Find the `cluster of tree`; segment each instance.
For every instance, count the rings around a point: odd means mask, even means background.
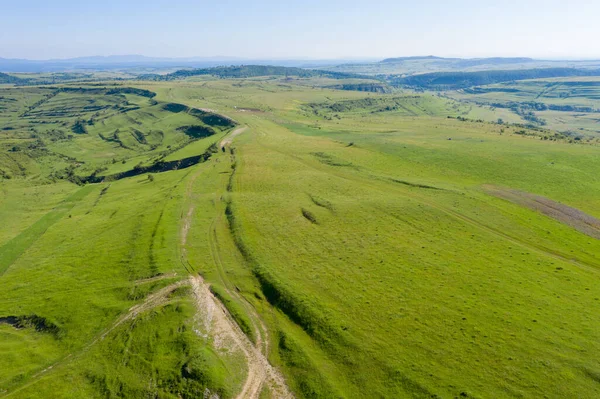
[[[544,111],[549,110],[553,111],[574,112],[592,113],[596,113],[600,112],[600,109],[596,109],[592,107],[582,106],[565,105],[547,104],[539,102],[508,102],[506,103],[491,103],[490,105],[497,108],[508,108],[513,109],[517,108],[533,110],[538,111]]]
[[[317,115],[320,111],[333,112],[347,112],[360,110],[367,111],[383,112],[384,111],[392,111],[400,109],[404,107],[408,100],[418,100],[422,98],[418,96],[404,96],[400,97],[369,97],[352,100],[345,100],[329,103],[310,103],[305,105],[304,107]]]
[[[119,88],[108,89],[106,92],[107,95],[118,94],[132,94],[144,97],[150,98],[154,98],[156,95],[156,93],[148,90],[136,88],[128,87],[117,87]]]
[[[128,87],[116,87],[112,88],[102,87],[61,87],[56,89],[56,93],[62,92],[73,93],[83,93],[88,94],[107,95],[132,94],[148,98],[152,98],[156,96],[156,93],[148,90],[136,88]]]
[[[76,121],[71,128],[72,132],[76,134],[87,134],[86,123],[86,122],[80,119]]]
[[[499,93],[518,93],[522,90],[520,90],[516,88],[504,88],[492,87],[488,88],[488,87],[484,88],[480,87],[473,87],[471,88],[466,88],[465,87],[464,92],[468,94],[476,94]]]
[[[190,126],[182,126],[176,129],[179,131],[181,131],[190,137],[196,139],[208,137],[214,135],[216,132],[209,127],[197,125]]]
[[[212,126],[227,128],[233,127],[238,124],[233,120],[224,116],[210,112],[194,108],[191,108],[185,105],[176,103],[167,103],[163,105],[163,109],[170,112],[176,113],[185,112],[195,117],[200,120],[207,125]]]
[[[145,166],[140,163],[135,166],[130,170],[115,174],[106,176],[100,176],[98,172],[104,171],[99,169],[91,175],[86,177],[80,177],[75,175],[73,168],[66,171],[66,178],[78,184],[97,183],[104,181],[112,181],[144,174],[153,173],[159,173],[174,170],[184,169],[190,167],[199,163],[206,162],[213,154],[218,152],[217,144],[213,143],[207,148],[205,152],[199,155],[172,161],[158,160],[151,165]]]
[[[521,108],[517,106],[518,107],[511,108],[515,113],[519,115],[525,120],[532,123],[542,126],[546,125],[546,121],[543,119],[537,116],[532,110],[528,110]]]
[[[334,89],[338,90],[357,91],[379,93],[391,93],[391,88],[387,84],[383,83],[358,83],[354,84],[345,84],[326,86],[326,88]]]

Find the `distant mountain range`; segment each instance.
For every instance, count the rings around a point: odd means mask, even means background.
[[[600,68],[600,61],[584,60],[543,60],[524,57],[455,58],[446,58],[431,55],[387,58],[382,60],[374,59],[331,59],[319,60],[297,59],[249,59],[225,56],[172,58],[150,57],[139,55],[114,55],[110,56],[95,56],[64,59],[37,60],[0,58],[0,72],[11,73],[89,72],[94,71],[127,71],[139,74],[146,74],[161,71],[171,72],[182,69],[197,69],[224,66],[259,65],[318,69],[349,73],[373,75],[380,74],[409,74],[440,71],[451,71],[460,70],[464,71],[506,69],[527,69],[560,67],[583,68]]]

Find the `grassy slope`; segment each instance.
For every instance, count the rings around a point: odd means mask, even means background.
[[[594,397],[599,393],[595,376],[600,368],[593,354],[599,349],[595,319],[600,293],[591,282],[598,277],[600,243],[541,215],[483,194],[480,184],[511,186],[548,196],[599,216],[598,186],[592,176],[597,168],[597,148],[544,142],[511,134],[491,125],[464,123],[445,119],[367,115],[343,116],[341,120],[308,119],[294,112],[294,95],[268,114],[238,115],[252,130],[236,144],[238,166],[232,198],[237,238],[247,253],[247,264],[269,284],[263,291],[287,316],[265,307],[265,300],[256,299],[249,282],[240,285],[274,330],[278,344],[272,358],[283,365],[296,391],[312,397],[344,396],[351,397],[455,396],[463,392],[476,397],[538,396],[561,397],[569,396]],[[388,179],[435,186],[445,190],[423,189],[392,181]],[[303,216],[302,209],[309,210],[319,224],[313,224]],[[231,98],[220,101],[221,107],[232,107]],[[271,105],[281,92],[264,102]]]
[[[185,199],[196,190],[208,190],[213,174],[198,180],[192,191],[188,186],[189,179],[197,169],[215,172],[213,161],[185,170],[156,174],[152,181],[143,176],[102,184],[79,187],[65,181],[52,182],[47,175],[57,168],[56,156],[23,147],[16,155],[3,151],[0,156],[11,168],[19,158],[23,176],[1,181],[2,227],[0,235],[0,270],[3,288],[0,298],[0,317],[39,317],[48,328],[16,328],[0,322],[0,393],[12,397],[146,397],[153,394],[162,397],[199,397],[208,388],[224,397],[231,397],[241,386],[244,370],[238,358],[214,352],[210,343],[199,339],[194,331],[198,329],[191,293],[185,290],[169,296],[168,302],[143,312],[134,320],[115,327],[117,319],[127,314],[128,310],[165,286],[186,278],[188,271],[180,261],[179,225]],[[189,143],[176,127],[202,123],[187,114],[168,112],[144,98],[128,98],[128,102],[138,101],[142,109],[125,113],[106,112],[86,133],[71,140],[52,140],[51,129],[70,127],[70,119],[86,116],[81,107],[96,101],[105,101],[102,97],[60,93],[40,106],[41,116],[19,117],[29,104],[34,104],[44,97],[34,88],[10,92],[13,110],[2,123],[14,128],[3,132],[4,146],[28,138],[27,127],[45,119],[37,133],[49,151],[74,157],[88,164],[80,172],[106,164],[116,171],[125,170],[155,157],[155,153],[171,146],[170,160],[200,154],[223,134]],[[126,131],[133,128],[140,130],[161,129],[165,133],[156,151],[146,145],[125,149],[116,144],[108,144],[98,136],[120,128]],[[68,110],[69,115],[54,115],[57,109]],[[116,155],[126,163],[109,161]],[[203,243],[191,242],[190,251]],[[203,264],[194,262],[192,268],[202,268]],[[29,93],[37,94],[28,101]]]
[[[293,390],[301,397],[455,397],[464,392],[473,397],[597,397],[599,327],[596,322],[600,293],[592,282],[598,278],[600,243],[539,214],[484,194],[481,184],[508,186],[542,194],[600,217],[597,151],[596,147],[541,141],[491,124],[460,122],[442,116],[467,111],[429,96],[422,104],[409,104],[410,114],[356,109],[329,120],[306,111],[302,104],[365,98],[366,94],[296,87],[283,89],[278,83],[254,80],[189,83],[151,83],[139,85],[159,93],[157,99],[218,110],[251,127],[235,141],[235,156],[220,153],[211,161],[188,170],[157,174],[152,182],[140,176],[107,184],[95,185],[20,255],[1,278],[6,289],[0,293],[0,316],[38,314],[59,327],[59,336],[1,325],[0,389],[10,389],[13,397],[127,397],[197,395],[206,384],[227,396],[234,394],[243,374],[236,359],[215,357],[209,346],[187,333],[193,326],[189,296],[184,289],[163,305],[111,331],[108,339],[90,344],[134,304],[187,273],[179,261],[179,219],[187,205],[194,205],[194,220],[186,247],[191,267],[222,288],[241,294],[245,300],[231,304],[248,323],[247,303],[256,308],[271,331],[271,360],[283,369]],[[48,197],[28,223],[14,221],[26,211],[15,204],[6,239],[21,232],[77,189],[48,186]],[[140,280],[158,273],[178,273],[173,277],[149,284]],[[191,381],[180,371],[192,363],[199,371]],[[12,200],[22,182],[13,180],[4,201]],[[54,363],[54,368],[39,377],[35,374]],[[228,219],[224,211],[229,200],[231,213]]]
[[[597,276],[599,243],[533,213],[466,191],[442,193],[374,181],[371,175],[356,177],[352,171],[337,172],[310,159],[297,159],[300,141],[290,139],[285,143],[276,139],[273,146],[248,146],[244,153],[238,211],[244,227],[243,236],[258,262],[301,308],[300,317],[313,330],[314,337],[347,374],[354,387],[347,386],[347,394],[353,396],[371,391],[383,396],[432,392],[443,396],[467,391],[475,394],[500,396],[511,392],[532,395],[550,393],[567,395],[579,392],[597,393],[596,382],[587,375],[599,368],[592,355],[598,348],[593,322],[599,293],[589,281]],[[322,197],[332,204],[336,214],[312,204],[307,194]],[[320,224],[315,226],[303,218],[300,209],[305,207],[315,214]],[[315,147],[341,154],[341,150],[321,141]],[[586,269],[564,260],[577,256],[587,265]],[[295,147],[295,156],[285,156],[275,149]],[[479,362],[487,373],[474,376],[470,371]],[[570,321],[562,321],[567,310]]]
[[[108,93],[111,87],[109,83],[108,89],[98,86],[84,88],[64,86],[43,88],[6,89],[1,91],[0,105],[5,111],[0,119],[3,130],[0,136],[0,176],[17,177],[30,176],[34,174],[51,179],[69,173],[80,176],[87,176],[93,173],[110,174],[125,171],[139,164],[148,165],[163,157],[173,159],[198,153],[199,146],[208,147],[209,138],[196,142],[184,132],[186,126],[196,126],[207,127],[206,123],[186,111],[169,109],[167,102],[158,103],[151,98],[132,94]],[[216,141],[229,128],[217,126],[210,126],[216,133],[211,142]],[[75,128],[77,121],[81,123],[83,132]],[[195,148],[182,152],[191,142]],[[62,88],[70,91],[58,91]]]
[[[154,392],[169,397],[178,393],[186,397],[201,395],[207,386],[229,397],[240,384],[239,360],[219,357],[191,331],[196,330],[193,308],[189,293],[184,292],[167,303],[154,309],[110,332],[106,340],[96,341],[101,334],[111,328],[117,318],[151,293],[186,276],[187,271],[179,261],[179,222],[187,183],[194,169],[157,174],[152,182],[142,177],[126,179],[106,185],[91,185],[82,190],[92,191],[73,206],[68,215],[63,215],[12,264],[4,275],[0,315],[38,315],[58,326],[60,332],[55,336],[30,329],[17,330],[7,325],[0,325],[3,343],[0,370],[1,387],[10,391],[13,397],[47,397],[51,395],[63,397],[98,396],[143,397]],[[159,275],[172,277],[146,283],[144,279]],[[196,374],[183,376],[184,365],[190,365]],[[39,377],[38,372],[51,365],[54,370]],[[198,167],[213,170],[212,162]],[[65,385],[64,378],[72,382]]]
[[[41,186],[24,181],[15,181],[10,184],[3,182],[0,192],[0,219],[3,220],[3,227],[0,231],[0,245],[2,245],[25,229],[54,208],[69,194],[76,191],[77,187],[71,184],[67,183],[58,184],[50,186]]]

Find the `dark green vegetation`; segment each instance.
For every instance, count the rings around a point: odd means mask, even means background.
[[[0,73],[0,84],[17,84],[23,82],[24,82],[24,80],[14,76],[3,73]]]
[[[327,88],[340,90],[361,91],[365,92],[384,93],[389,93],[393,90],[386,84],[382,83],[350,83],[348,84],[334,85],[326,86]]]
[[[0,231],[0,397],[131,397],[188,398],[217,393],[223,398],[236,397],[246,379],[245,361],[202,328],[202,316],[187,276],[201,274],[237,324],[283,374],[297,398],[506,397],[599,397],[600,303],[600,240],[579,225],[600,219],[599,151],[596,144],[526,123],[508,108],[476,105],[465,97],[478,93],[452,92],[461,102],[434,95],[399,93],[384,94],[322,89],[332,81],[321,76],[293,80],[281,75],[262,78],[180,80],[9,88],[1,89]],[[557,85],[557,92],[534,102],[563,105],[562,91],[579,94],[569,105],[578,106],[585,95],[593,106],[593,86]],[[480,95],[521,95],[527,82],[516,92],[487,90]],[[219,141],[236,125],[243,126],[230,141]],[[512,114],[522,125],[504,123]]]
[[[454,115],[457,111],[456,105],[430,96],[408,95],[403,96],[370,97],[358,99],[305,104],[304,109],[317,116],[322,116],[328,119],[332,118],[341,119],[340,114],[361,114],[392,113],[396,115],[413,116],[426,115],[445,116]]]

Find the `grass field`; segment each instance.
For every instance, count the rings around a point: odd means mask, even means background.
[[[386,95],[328,89],[281,79],[202,79],[188,81],[111,83],[71,92],[42,87],[0,89],[1,125],[0,180],[0,280],[0,397],[133,397],[188,398],[217,393],[222,398],[235,397],[245,386],[250,368],[239,352],[224,350],[203,326],[187,276],[200,273],[240,328],[282,373],[296,398],[497,397],[596,398],[600,393],[600,326],[596,316],[600,308],[600,241],[501,193],[535,194],[600,219],[600,160],[596,145],[569,142],[552,132],[494,123],[499,117],[512,122],[500,111],[430,95],[396,92]],[[231,131],[232,126],[205,114],[227,116],[246,129],[206,161],[187,168],[78,186],[76,177],[108,176],[146,166],[198,156]],[[208,138],[186,135],[189,125],[215,129]],[[260,397],[279,397],[275,391],[263,388]]]
[[[597,393],[597,383],[592,377],[599,366],[591,355],[597,349],[593,326],[587,327],[597,307],[598,292],[588,281],[597,277],[599,242],[542,215],[487,195],[481,186],[487,184],[517,188],[554,198],[599,217],[598,188],[591,174],[597,167],[596,147],[547,142],[500,131],[501,127],[482,123],[465,123],[438,117],[422,117],[354,110],[330,121],[327,114],[307,117],[302,105],[296,113],[289,111],[293,98],[276,110],[237,117],[252,128],[236,147],[236,176],[232,198],[235,234],[248,263],[259,280],[266,299],[283,313],[273,326],[281,331],[278,358],[303,396],[393,397],[412,396],[457,396],[464,392],[474,397],[507,396],[594,397]],[[577,320],[564,320],[565,311]],[[248,298],[256,288],[248,286]],[[574,300],[580,306],[573,312]]]

